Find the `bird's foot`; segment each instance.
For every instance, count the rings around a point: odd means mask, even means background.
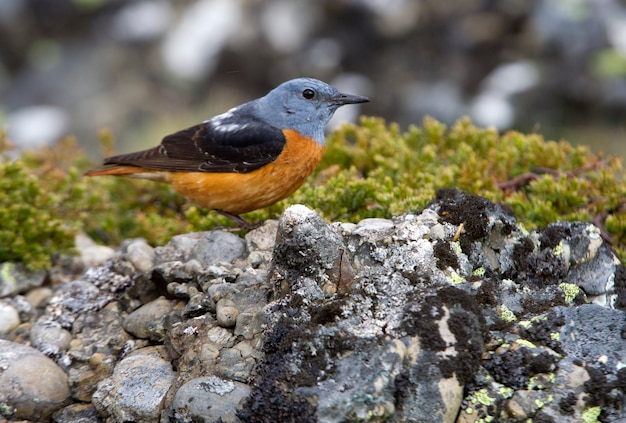
[[[246,220],[239,215],[229,213],[222,210],[214,210],[226,217],[230,219],[237,224],[239,228],[248,230],[252,230],[257,228],[263,225],[264,221],[256,222],[257,223],[252,223]]]

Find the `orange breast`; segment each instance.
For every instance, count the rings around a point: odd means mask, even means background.
[[[309,138],[303,137],[293,130],[284,130],[287,142],[280,156],[273,162],[257,170],[247,173],[172,172],[164,178],[173,186],[174,190],[205,208],[223,210],[229,213],[238,214],[244,213],[269,206],[289,196],[303,184],[306,179],[315,169],[322,157],[325,148]]]

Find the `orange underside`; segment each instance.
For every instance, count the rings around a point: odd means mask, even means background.
[[[103,175],[111,175],[133,177],[165,182],[171,184],[174,190],[205,208],[222,210],[237,215],[269,206],[287,197],[299,188],[314,170],[321,159],[325,148],[309,138],[303,137],[293,130],[284,130],[287,142],[280,156],[273,162],[257,170],[247,173],[174,172],[160,171],[127,166],[114,167],[88,173],[92,176]]]

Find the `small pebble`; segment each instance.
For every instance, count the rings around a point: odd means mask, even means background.
[[[0,302],[0,335],[5,334],[16,328],[20,324],[20,320],[18,311],[11,305],[4,302]]]
[[[57,354],[61,351],[68,351],[72,339],[72,335],[68,330],[61,328],[59,324],[55,322],[47,322],[40,319],[32,326],[30,336],[33,346],[45,354]]]
[[[216,308],[216,317],[218,324],[222,327],[227,328],[235,326],[239,312],[234,303],[234,302],[228,299],[222,299],[217,302]]]
[[[145,272],[151,269],[154,265],[155,253],[153,248],[144,240],[136,240],[127,246],[127,258],[139,272]]]
[[[123,324],[125,330],[139,338],[144,339],[149,339],[157,342],[162,340],[165,332],[163,324],[163,319],[172,311],[172,302],[162,297],[161,297],[137,309],[127,316]]]

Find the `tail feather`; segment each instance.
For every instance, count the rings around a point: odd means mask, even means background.
[[[147,179],[158,181],[165,181],[165,176],[163,171],[148,169],[132,166],[105,166],[87,171],[83,176],[122,176],[134,178]]]

